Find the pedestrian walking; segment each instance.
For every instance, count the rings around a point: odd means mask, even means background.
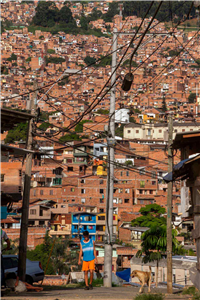
[[[85,286],[85,290],[93,289],[92,283],[93,279],[93,273],[95,269],[95,264],[97,264],[97,259],[94,241],[89,237],[89,233],[88,231],[84,231],[83,234],[83,238],[81,241],[80,248],[79,259],[78,264],[81,265],[81,258],[83,254],[83,260],[82,271],[84,271]],[[90,270],[90,282],[88,286],[88,273]]]

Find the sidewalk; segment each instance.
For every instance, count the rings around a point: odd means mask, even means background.
[[[120,299],[123,300],[133,300],[138,293],[139,289],[138,287],[131,287],[117,287],[111,288],[97,287],[92,290],[87,291],[81,288],[67,288],[63,290],[53,290],[52,286],[52,290],[39,292],[28,292],[17,295],[12,292],[7,296],[0,298],[3,300],[39,300],[37,299],[44,300],[58,300],[73,299],[86,300],[84,299],[90,300],[94,299],[95,300],[103,300],[107,299],[112,300]],[[171,295],[166,295],[166,299],[181,300],[185,300],[189,299],[189,296],[181,295],[177,293],[178,289],[174,290],[175,294]],[[166,294],[166,288],[159,289],[153,288],[151,292],[154,293],[162,293]],[[147,292],[147,286],[144,291]]]

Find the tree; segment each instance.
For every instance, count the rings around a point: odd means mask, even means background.
[[[196,93],[191,93],[188,98],[189,103],[194,103],[196,99]]]
[[[96,113],[99,114],[108,115],[109,114],[109,110],[102,109],[98,109]]]
[[[7,135],[5,141],[6,144],[10,144],[16,141],[26,141],[28,126],[28,124],[26,123],[20,123],[13,129],[9,130]]]
[[[125,125],[123,124],[122,123],[120,127],[116,127],[118,128],[115,130],[115,135],[123,138],[123,130]]]
[[[159,261],[162,257],[166,257],[167,245],[167,229],[166,225],[163,225],[159,226],[155,225],[150,228],[150,229],[143,233],[141,238],[142,240],[141,246],[141,250],[138,251],[136,255],[138,257],[142,257],[143,255],[142,261],[145,263],[156,261],[157,265],[156,278],[156,286],[157,288],[158,280],[158,273]],[[180,252],[183,247],[181,246],[176,238],[177,232],[176,230],[172,229],[172,250],[174,254],[176,254],[180,253]]]
[[[64,273],[67,274],[71,271],[71,266],[74,265],[78,265],[78,254],[77,250],[79,250],[78,246],[77,249],[73,250],[70,247],[71,243],[70,239],[66,237],[63,239],[58,237],[54,237],[55,241],[53,249],[48,266],[46,274],[49,275],[54,275],[57,273],[60,275]],[[49,235],[47,230],[47,232],[45,236],[44,243],[39,245],[33,250],[28,250],[27,253],[27,258],[31,260],[32,261],[40,261],[42,266],[43,270],[45,270],[49,256],[53,244],[53,240]],[[79,269],[77,266],[77,272]]]
[[[81,141],[82,140],[79,135],[78,135],[75,133],[70,133],[72,134],[67,134],[63,136],[59,139],[59,141],[64,143],[65,142],[74,140],[77,141]]]
[[[93,123],[93,121],[91,120],[83,120],[77,124],[75,128],[75,131],[79,133],[82,132],[83,132],[83,124],[85,123],[89,123],[87,122]]]
[[[114,16],[119,14],[118,7],[118,3],[114,1],[110,3],[109,4],[109,8],[106,14],[105,14],[101,17],[103,18],[105,22],[112,22],[112,20]]]
[[[163,97],[162,106],[162,111],[165,112],[167,111],[167,107],[165,99],[165,97]]]
[[[98,64],[97,66],[100,67],[104,67],[108,65],[111,65],[112,61],[112,56],[110,55],[104,58],[103,57],[101,54],[101,60]]]
[[[80,24],[82,29],[87,30],[88,30],[88,21],[86,17],[84,16],[82,16],[80,20]]]
[[[134,226],[146,227],[157,226],[165,225],[166,223],[166,218],[160,215],[166,214],[164,213],[166,212],[165,208],[164,208],[157,204],[150,204],[143,207],[138,211],[143,215],[131,221],[131,225]]]
[[[84,60],[84,62],[88,65],[94,64],[96,61],[96,59],[92,57],[88,56],[86,56]]]
[[[8,61],[18,60],[17,59],[17,54],[16,56],[13,52],[11,55],[7,60]]]

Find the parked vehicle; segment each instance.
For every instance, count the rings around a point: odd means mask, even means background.
[[[43,280],[44,276],[44,272],[42,268],[41,263],[38,261],[31,261],[28,259],[26,259],[26,282],[30,284]],[[18,266],[18,256],[16,255],[3,255],[3,263],[5,275],[5,278],[8,279],[13,278],[14,280],[17,276]]]

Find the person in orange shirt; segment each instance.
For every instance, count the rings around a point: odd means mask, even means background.
[[[79,259],[78,264],[81,265],[81,258],[83,254],[83,260],[82,271],[84,271],[85,285],[86,283],[85,290],[93,289],[92,283],[93,279],[93,273],[95,269],[95,264],[97,264],[97,259],[94,241],[93,240],[89,238],[89,233],[88,231],[84,231],[83,234],[83,238],[81,241],[80,248]],[[90,270],[90,283],[88,286],[88,273]]]

